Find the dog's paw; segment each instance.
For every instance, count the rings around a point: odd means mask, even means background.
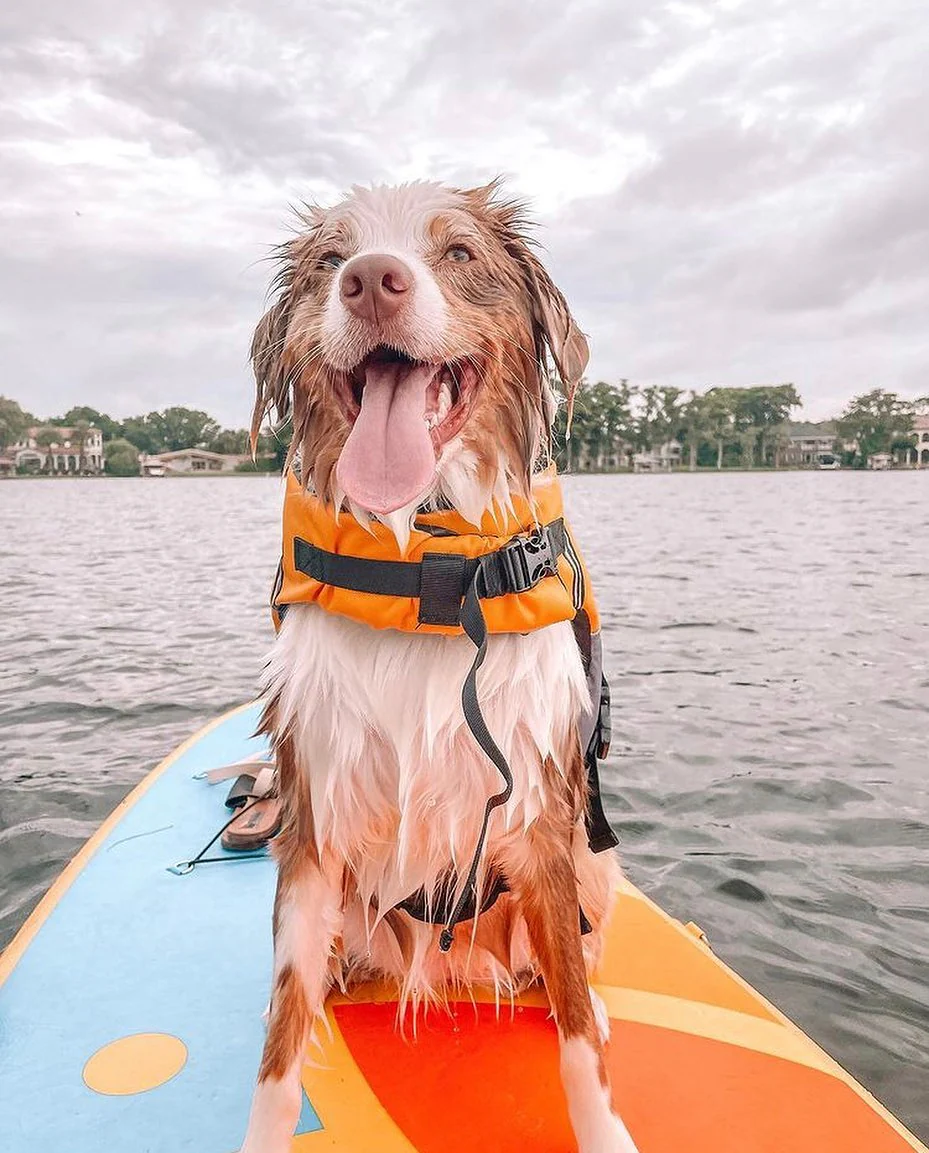
[[[615,1114],[612,1115],[615,1128],[615,1132],[613,1138],[614,1143],[609,1146],[609,1153],[639,1153],[636,1145],[620,1117]]]
[[[610,1113],[601,1126],[596,1127],[598,1131],[590,1134],[587,1142],[579,1145],[579,1153],[639,1153],[636,1145],[622,1120],[616,1114]]]

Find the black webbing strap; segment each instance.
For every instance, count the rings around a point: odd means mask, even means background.
[[[294,565],[297,570],[322,583],[360,592],[406,597],[419,597],[422,571],[419,563],[361,558],[328,552],[296,536],[294,542]]]
[[[543,578],[557,573],[557,560],[565,551],[566,531],[562,518],[527,534],[514,537],[499,549],[480,557],[470,557],[457,553],[435,552],[426,554],[421,563],[357,557],[329,552],[299,537],[294,537],[293,558],[295,569],[322,583],[353,591],[419,600],[418,622],[427,625],[458,625],[463,596],[473,586],[479,568],[482,574],[480,597],[487,598],[528,591]]]
[[[423,557],[419,596],[420,604],[418,619],[421,624],[455,626],[459,623],[462,590],[465,586],[466,559],[462,554],[430,553]]]
[[[605,677],[601,673],[598,715],[595,727],[585,754],[588,784],[588,803],[586,813],[586,827],[589,846],[592,852],[599,853],[618,846],[619,841],[604,812],[598,768],[598,761],[606,758],[610,745],[612,728],[610,687]]]
[[[440,882],[433,891],[429,892],[423,886],[394,907],[403,910],[415,919],[428,924],[446,925],[456,904],[457,876],[452,869]],[[479,906],[476,885],[466,892],[466,899],[457,916],[457,921],[468,921],[488,911],[502,894],[509,891],[509,886],[504,876],[494,870],[482,894]]]
[[[439,939],[439,947],[442,952],[448,952],[452,945],[456,923],[461,920],[466,905],[476,891],[477,874],[492,812],[509,800],[513,790],[513,777],[509,764],[488,730],[478,699],[476,682],[477,674],[486,656],[488,632],[480,601],[480,585],[483,581],[483,565],[479,567],[466,592],[460,613],[460,620],[465,632],[478,649],[462,686],[461,699],[466,722],[477,743],[499,771],[504,781],[504,789],[487,799],[480,832],[469,869],[459,897],[451,911]]]

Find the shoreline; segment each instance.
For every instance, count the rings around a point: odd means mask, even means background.
[[[608,476],[625,477],[657,477],[742,474],[751,475],[786,475],[828,473],[852,474],[903,473],[929,473],[929,467],[902,466],[888,469],[846,468],[838,469],[826,469],[795,467],[773,468],[745,468],[733,467],[720,469],[702,467],[694,470],[682,469],[636,472],[630,469],[615,469],[572,471],[559,472],[560,477]],[[0,477],[0,485],[6,481],[60,481],[91,480],[95,481],[112,480],[156,481],[236,479],[261,477],[279,479],[284,475],[279,472],[251,471],[228,471],[211,473],[172,473],[161,477],[141,476],[115,476],[107,474],[91,474],[79,475],[17,474]]]

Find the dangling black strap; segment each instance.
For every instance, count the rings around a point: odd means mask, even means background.
[[[492,812],[510,799],[513,789],[513,777],[509,764],[488,730],[478,699],[476,682],[477,674],[486,656],[488,632],[480,601],[479,583],[483,582],[483,567],[479,566],[465,596],[460,613],[460,622],[465,632],[477,648],[477,652],[463,684],[461,698],[466,723],[478,744],[504,778],[504,789],[487,799],[479,836],[468,872],[459,897],[450,914],[438,941],[441,952],[448,952],[452,945],[456,923],[463,919],[462,913],[476,890],[476,879]]]
[[[599,853],[616,847],[620,843],[604,812],[598,768],[598,761],[606,758],[609,750],[612,730],[610,689],[605,677],[601,673],[598,716],[585,756],[588,786],[588,803],[586,813],[586,825],[589,846],[592,852]]]

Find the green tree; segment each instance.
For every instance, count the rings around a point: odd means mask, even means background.
[[[749,388],[732,388],[726,390],[732,416],[732,441],[737,447],[739,459],[742,466],[751,469],[754,465],[754,454],[759,431],[755,423],[754,390]]]
[[[205,412],[176,406],[153,415],[157,418],[156,423],[160,428],[162,440],[166,450],[171,451],[195,447],[204,447],[219,433],[219,424]]]
[[[656,430],[659,446],[672,441],[681,442],[684,432],[685,423],[684,414],[686,403],[684,390],[676,387],[665,386],[660,389],[660,400],[659,423]]]
[[[691,390],[690,397],[682,406],[681,415],[683,443],[688,450],[688,467],[691,472],[696,471],[700,447],[712,434],[709,415],[710,403],[707,396]]]
[[[123,438],[134,444],[141,452],[154,453],[197,447],[205,448],[218,434],[220,430],[218,423],[204,411],[175,406],[161,411],[153,411],[144,416],[132,417],[122,422],[121,431]]]
[[[621,457],[623,450],[633,441],[634,431],[634,421],[632,410],[637,390],[629,384],[628,379],[622,378],[617,386],[604,385],[604,405],[603,428],[610,455],[617,459]]]
[[[767,443],[773,453],[774,468],[781,468],[790,446],[789,426],[786,421],[775,425],[768,431]]]
[[[52,423],[68,427],[75,427],[81,422],[86,422],[86,425],[95,427],[101,430],[104,441],[108,441],[120,435],[121,429],[120,423],[109,416],[89,406],[82,405],[72,407],[62,417],[56,418]]]
[[[639,411],[634,427],[634,441],[639,450],[649,450],[660,447],[681,433],[685,420],[683,414],[684,406],[684,390],[670,386],[648,386],[639,393]]]
[[[244,429],[220,429],[208,444],[208,448],[214,452],[228,454],[243,454],[248,452],[249,433]]]
[[[107,474],[117,476],[139,476],[139,450],[133,443],[124,439],[113,439],[107,443],[105,450],[105,470]]]
[[[31,415],[23,410],[15,400],[0,395],[0,450],[18,442],[33,421]]]
[[[743,434],[750,428],[756,429],[758,457],[762,465],[767,464],[768,440],[771,430],[787,421],[792,409],[800,406],[803,402],[793,383],[772,386],[759,386],[737,391],[741,394],[741,410],[744,415]],[[751,446],[751,455],[754,456],[754,446]]]
[[[707,434],[717,448],[716,463],[717,470],[722,469],[725,446],[733,436],[735,425],[734,403],[731,390],[722,388],[712,388],[705,395],[705,413]]]
[[[655,446],[657,438],[657,431],[661,418],[662,406],[661,389],[657,386],[647,386],[639,393],[639,406],[634,428],[634,441],[636,449],[640,451],[649,450]]]
[[[759,434],[759,430],[754,425],[747,425],[738,431],[737,435],[741,464],[749,469],[754,468],[756,447]]]
[[[149,416],[140,416],[127,418],[120,426],[121,437],[132,444],[138,451],[148,453],[155,453],[162,450],[164,446],[161,442],[159,429],[151,422],[150,417],[158,414],[149,414]]]
[[[605,467],[606,459],[620,457],[623,445],[633,440],[634,421],[631,412],[631,402],[635,391],[625,379],[616,386],[600,381],[592,385],[581,383],[576,394],[570,441],[566,439],[566,406],[562,405],[557,409],[552,435],[556,459],[570,471],[581,469]]]
[[[293,433],[292,423],[289,418],[275,428],[265,427],[259,437],[256,452],[256,459],[267,458],[274,458],[274,471],[283,472],[291,444]]]
[[[875,389],[870,392],[854,398],[846,407],[838,423],[839,434],[845,440],[853,440],[857,443],[854,459],[855,467],[866,467],[869,457],[880,452],[889,452],[894,441],[898,439],[905,439],[912,430],[914,410],[913,402],[902,399],[897,394],[880,389]]]

